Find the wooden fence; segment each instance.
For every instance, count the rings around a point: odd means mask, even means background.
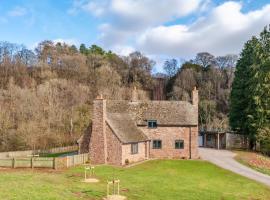
[[[83,154],[75,155],[71,156],[61,157],[56,158],[55,163],[55,169],[60,169],[72,167],[83,164],[87,163],[89,160],[89,154],[87,153]]]
[[[27,157],[29,155],[42,154],[57,153],[70,152],[74,151],[78,151],[78,145],[74,145],[76,146],[70,146],[54,148],[46,150],[36,150],[20,151],[2,152],[0,152],[0,158],[12,158]]]
[[[72,167],[77,165],[84,164],[89,161],[89,156],[87,152],[86,154],[72,155],[74,156],[58,157],[53,158],[45,157],[41,157],[21,158],[0,158],[0,167],[13,168],[45,168],[60,169]]]

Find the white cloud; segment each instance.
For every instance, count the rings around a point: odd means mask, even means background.
[[[77,45],[75,46],[79,45],[79,41],[75,39],[72,38],[68,39],[59,38],[52,40],[54,42],[54,44],[58,43],[62,43],[63,44],[64,43],[70,45]]]
[[[81,6],[83,10],[87,11],[94,15],[95,16],[101,16],[105,13],[107,5],[105,4],[108,2],[104,1],[91,1]]]
[[[111,49],[112,51],[120,55],[127,56],[131,53],[135,51],[134,47],[131,46],[117,45],[112,48],[114,49]]]
[[[59,43],[63,44],[64,42],[65,44],[78,46],[80,44],[78,40],[76,39],[71,39],[73,38],[69,39],[58,38],[51,41],[55,44]],[[27,48],[32,49],[30,50],[35,50],[35,49],[38,45],[40,42],[40,41],[38,42],[34,42],[34,43],[27,46]]]
[[[71,15],[73,15],[77,14],[79,10],[82,10],[87,12],[92,15],[99,17],[104,14],[108,7],[108,0],[73,0],[73,1],[72,5],[70,9],[68,9],[67,13]]]
[[[99,40],[103,46],[112,47],[116,45],[128,43],[132,40],[136,38],[141,32],[148,28],[188,15],[193,12],[199,9],[202,3],[206,7],[206,2],[209,2],[209,0],[149,0],[141,0],[94,0],[88,1],[84,0],[75,0],[76,7],[79,8],[97,17],[107,18],[109,22],[104,24],[99,27],[100,32]]]
[[[194,23],[190,25],[178,25],[166,26],[162,25],[157,27],[154,27],[142,33],[137,40],[137,44],[140,49],[147,52],[147,53],[169,55],[181,57],[189,57],[201,51],[207,51],[216,55],[220,55],[228,53],[239,53],[245,41],[247,41],[252,35],[256,35],[270,22],[270,5],[268,5],[259,10],[253,11],[246,13],[241,12],[242,4],[238,2],[227,2],[215,8],[205,17],[199,19]]]
[[[23,7],[18,6],[16,7],[10,11],[8,13],[9,16],[12,17],[18,17],[23,16],[27,14],[27,10]]]
[[[207,51],[216,55],[221,55],[229,53],[239,53],[244,43],[253,35],[257,35],[270,21],[270,4],[266,5],[260,9],[247,12],[242,11],[243,4],[248,3],[244,1],[227,1],[216,6],[214,2],[210,0],[75,0],[76,4],[75,7],[101,19],[103,23],[99,27],[99,36],[98,40],[101,45],[107,49],[111,49],[120,54],[125,55],[136,49],[141,51],[157,59],[167,57],[180,57],[188,59],[192,57],[197,53],[203,51]],[[188,16],[192,16],[192,21],[185,20],[185,23],[177,22],[184,18],[189,20]]]
[[[150,26],[161,24],[172,20],[181,17],[186,16],[191,13],[199,9],[202,0],[157,0],[146,0],[142,1],[130,0],[112,0],[110,6],[110,11],[114,16],[115,20],[114,23],[118,28],[122,28],[134,30],[141,30]]]

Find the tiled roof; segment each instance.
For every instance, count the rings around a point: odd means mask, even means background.
[[[157,120],[158,125],[169,126],[198,126],[198,115],[196,107],[190,103],[185,101],[138,101],[134,102],[128,101],[107,101],[107,112],[112,113],[127,113],[131,116],[133,121],[138,125],[147,125],[147,120]]]
[[[136,124],[130,115],[126,113],[107,113],[106,116],[106,120],[108,124],[113,131],[122,143],[129,143],[147,141],[148,139],[146,135],[136,126]]]

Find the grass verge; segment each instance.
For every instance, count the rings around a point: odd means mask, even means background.
[[[154,160],[129,168],[121,168],[109,166],[99,166],[95,168],[96,175],[100,182],[95,184],[88,184],[82,182],[84,175],[84,166],[76,167],[65,171],[15,170],[0,170],[0,199],[11,200],[25,200],[27,199],[36,200],[101,200],[106,194],[106,181],[115,177],[120,179],[121,194],[127,196],[129,200],[212,200],[270,200],[270,189],[263,185],[204,161],[194,160]]]
[[[259,153],[247,151],[233,151],[237,154],[235,157],[236,160],[242,164],[247,166],[255,170],[265,174],[270,175],[270,158]]]

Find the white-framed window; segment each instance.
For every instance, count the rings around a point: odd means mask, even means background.
[[[138,143],[132,143],[131,146],[131,154],[138,154]]]

